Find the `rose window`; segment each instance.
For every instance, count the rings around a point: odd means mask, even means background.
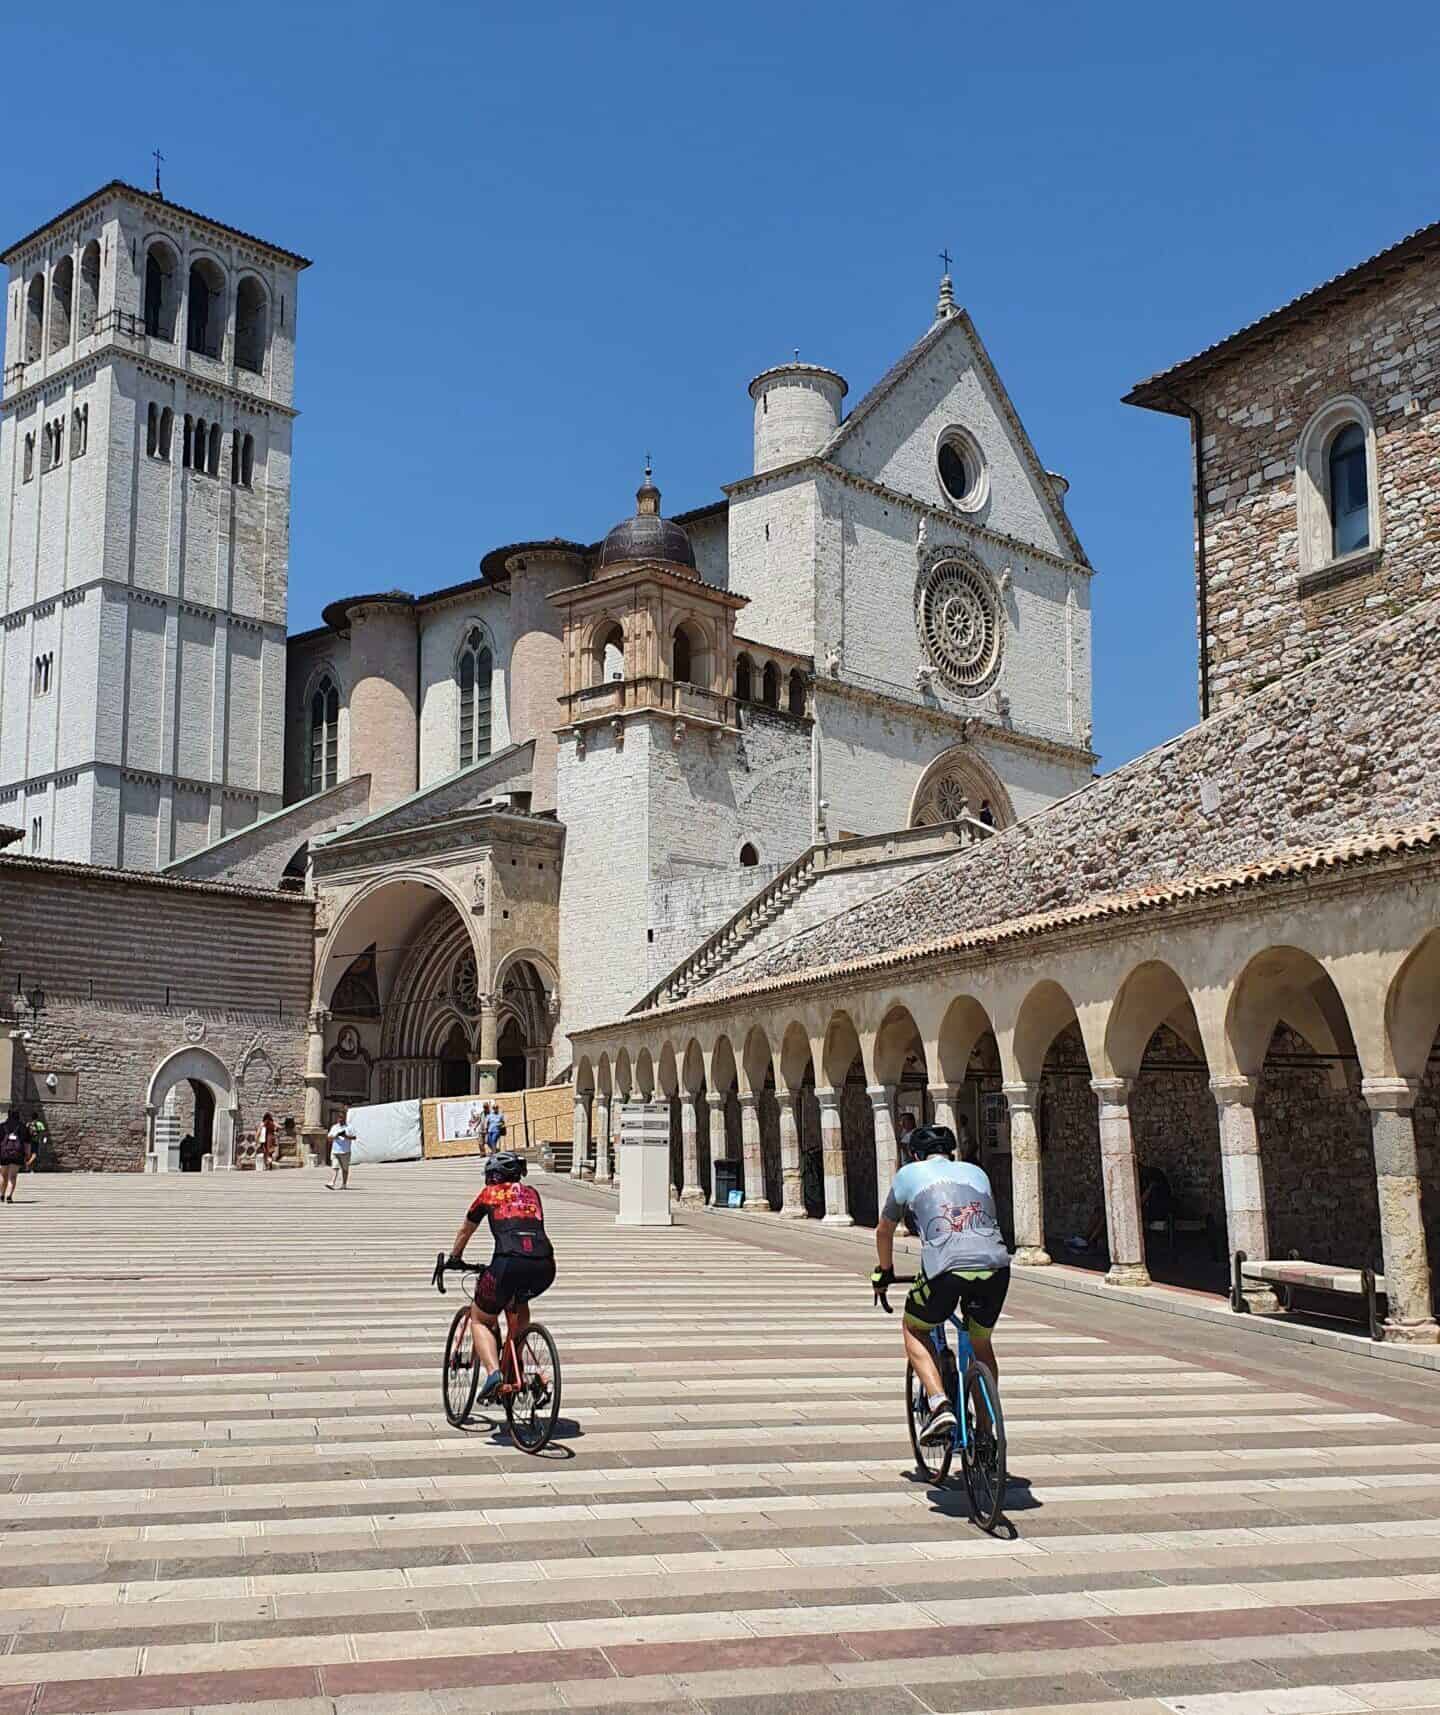
[[[992,582],[980,569],[949,558],[935,563],[921,580],[916,607],[917,628],[926,657],[948,687],[971,695],[987,688],[998,674],[1003,638],[1003,615]]]
[[[478,970],[473,952],[468,952],[460,958],[455,967],[452,982],[453,997],[462,1012],[471,1015],[479,1012]]]
[[[968,799],[961,783],[953,777],[945,776],[937,783],[934,793],[934,799],[941,821],[954,821],[969,811]]]

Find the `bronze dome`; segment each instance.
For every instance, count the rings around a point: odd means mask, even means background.
[[[644,480],[636,494],[637,510],[634,516],[618,524],[607,534],[600,548],[597,564],[601,568],[620,563],[638,560],[655,560],[695,569],[694,552],[687,533],[681,525],[660,516],[660,490],[654,485],[647,462]]]

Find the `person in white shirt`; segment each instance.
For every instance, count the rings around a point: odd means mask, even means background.
[[[340,1121],[331,1127],[329,1134],[332,1164],[332,1178],[327,1184],[327,1189],[341,1188],[348,1188],[348,1180],[354,1136],[346,1121]]]

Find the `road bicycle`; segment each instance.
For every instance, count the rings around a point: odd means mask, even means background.
[[[558,1420],[561,1396],[561,1367],[556,1343],[545,1325],[532,1321],[517,1339],[507,1328],[500,1355],[501,1384],[494,1398],[504,1406],[508,1427],[515,1445],[529,1453],[539,1453],[550,1441]],[[459,1273],[465,1301],[451,1320],[442,1366],[442,1396],[447,1419],[455,1428],[463,1427],[473,1415],[482,1369],[473,1345],[470,1308],[482,1266],[465,1264],[447,1269],[446,1253],[438,1254],[431,1282],[443,1296],[446,1272]]]
[[[992,1531],[1002,1515],[1007,1486],[1006,1437],[997,1379],[987,1364],[977,1357],[966,1328],[958,1316],[947,1318],[957,1331],[956,1350],[951,1350],[943,1322],[929,1333],[943,1383],[957,1420],[950,1440],[927,1446],[919,1435],[930,1408],[927,1395],[911,1364],[907,1363],[905,1388],[909,1433],[919,1472],[938,1487],[946,1483],[954,1455],[958,1450],[973,1517],[983,1529]],[[875,1302],[893,1315],[885,1286],[874,1289]],[[891,1284],[908,1285],[917,1277],[896,1276]]]

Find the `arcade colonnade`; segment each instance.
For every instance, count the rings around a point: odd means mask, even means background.
[[[711,1159],[739,1159],[747,1207],[838,1224],[871,1219],[899,1163],[898,1116],[976,1127],[1021,1266],[1047,1265],[1056,1232],[1076,1232],[1102,1204],[1112,1284],[1148,1285],[1137,1130],[1157,1149],[1180,1149],[1196,1183],[1212,1174],[1227,1248],[1260,1259],[1295,1246],[1325,1262],[1383,1265],[1390,1300],[1389,1338],[1436,1341],[1431,1253],[1440,1237],[1437,1034],[1440,1029],[1440,888],[1430,865],[1397,861],[1263,885],[1239,883],[1219,896],[1071,921],[977,932],[927,956],[882,954],[839,969],[652,1011],[575,1038],[575,1172],[611,1179],[623,1102],[670,1100],[673,1172],[681,1204],[706,1202]],[[1275,1308],[1267,1289],[1255,1289],[1255,1308]]]

